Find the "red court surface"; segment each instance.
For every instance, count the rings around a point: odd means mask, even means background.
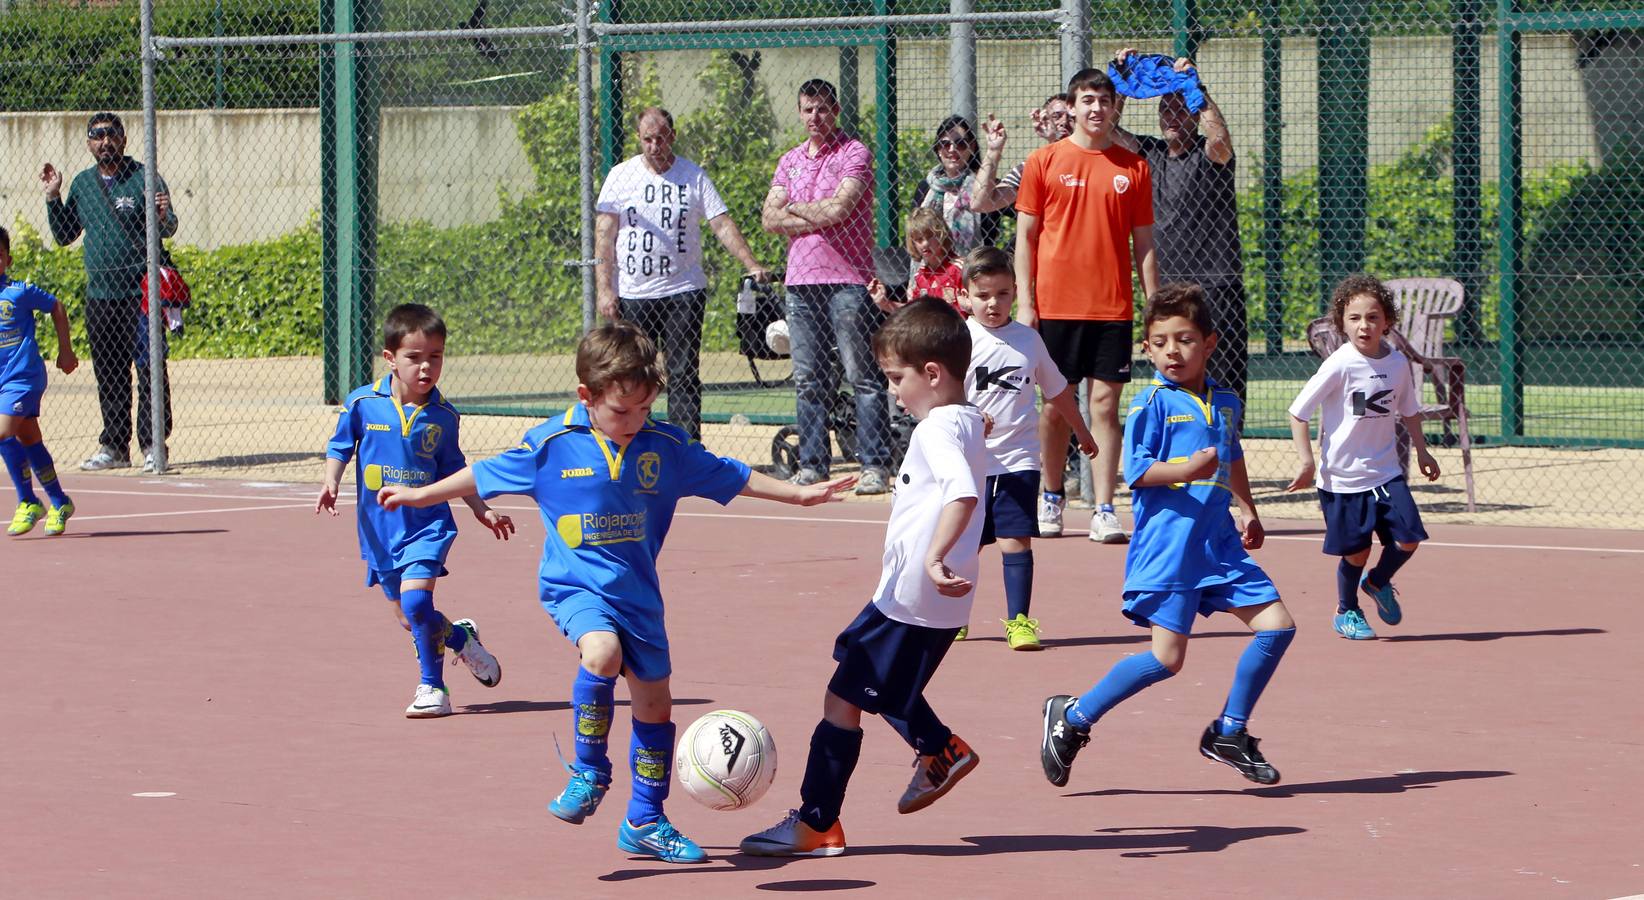
[[[1442,526],[1401,576],[1407,620],[1376,643],[1349,644],[1330,631],[1335,565],[1320,553],[1315,522],[1267,522],[1274,539],[1257,556],[1281,587],[1303,628],[1251,723],[1285,782],[1263,789],[1197,756],[1197,735],[1219,709],[1244,639],[1230,616],[1203,621],[1183,674],[1142,693],[1102,721],[1064,790],[1043,781],[1037,756],[1042,698],[1082,690],[1145,639],[1117,613],[1123,551],[1074,538],[1039,542],[1036,604],[1050,650],[1008,653],[1002,639],[997,553],[986,550],[973,640],[956,646],[928,692],[935,708],[983,757],[977,772],[926,812],[895,814],[913,754],[873,719],[842,818],[851,849],[843,858],[770,861],[737,856],[735,843],[795,805],[809,735],[819,715],[832,641],[875,585],[886,504],[840,504],[815,512],[749,501],[685,504],[663,556],[680,723],[718,706],[749,710],[771,728],[782,758],[774,789],[749,811],[712,813],[675,791],[669,814],[713,859],[693,868],[626,858],[613,844],[628,789],[622,773],[603,809],[581,828],[552,819],[543,806],[562,786],[553,735],[569,750],[568,694],[576,657],[534,599],[541,521],[518,497],[506,501],[522,532],[511,544],[494,543],[468,516],[436,599],[446,613],[475,618],[506,673],[499,687],[485,690],[458,667],[449,676],[459,715],[429,722],[402,718],[417,678],[413,651],[380,595],[363,587],[352,518],[314,517],[311,486],[71,477],[79,513],[66,536],[4,542],[5,608],[11,627],[6,723],[0,734],[0,894],[8,898],[381,897],[736,897],[783,891],[885,896],[1004,897],[1036,891],[1098,896],[1609,897],[1644,892],[1644,703],[1644,657],[1637,651],[1644,544],[1635,533]],[[620,708],[611,747],[626,759],[627,715]]]

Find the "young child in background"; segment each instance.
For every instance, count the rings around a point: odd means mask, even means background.
[[[1037,331],[1010,318],[1015,294],[1015,274],[1011,259],[1003,250],[981,246],[966,257],[964,299],[970,310],[971,359],[965,378],[967,397],[994,422],[986,440],[989,455],[982,545],[998,542],[1001,553],[1006,604],[1005,633],[1010,650],[1041,650],[1038,620],[1029,617],[1035,570],[1031,540],[1039,536],[1036,504],[1039,494],[1041,456],[1038,429],[1039,417],[1035,388],[1072,425],[1081,450],[1094,457],[1096,450],[1094,439],[1078,411],[1076,394],[1055,364]],[[969,633],[961,628],[960,640]]]
[[[45,518],[44,532],[53,536],[62,534],[75,508],[57,478],[54,463],[43,441],[38,421],[47,375],[36,337],[36,312],[49,312],[57,335],[56,367],[65,374],[71,374],[79,363],[71,347],[70,324],[64,306],[55,296],[31,284],[12,280],[8,274],[11,264],[9,233],[0,227],[0,454],[20,501],[6,532],[11,537],[29,533],[40,519]],[[32,489],[37,478],[51,503],[48,511]]]
[[[944,795],[979,763],[977,754],[939,719],[924,696],[925,688],[968,617],[978,571],[982,516],[976,514],[988,463],[982,413],[966,402],[964,373],[970,360],[970,336],[964,321],[946,304],[926,297],[897,310],[874,338],[874,350],[896,401],[918,419],[898,475],[887,529],[881,575],[874,597],[836,639],[833,656],[838,664],[824,694],[823,717],[812,734],[798,806],[775,826],[742,839],[741,852],[759,856],[839,856],[846,848],[839,813],[862,747],[862,713],[879,714],[916,749],[915,775],[897,805],[903,815],[923,809]]]
[[[1238,663],[1224,710],[1201,735],[1198,749],[1205,758],[1231,766],[1248,779],[1263,784],[1277,784],[1281,775],[1267,761],[1246,726],[1254,707],[1294,637],[1296,628],[1274,584],[1247,553],[1263,544],[1264,530],[1255,510],[1238,433],[1242,419],[1239,397],[1206,377],[1205,368],[1216,342],[1203,289],[1191,283],[1161,287],[1143,309],[1146,349],[1157,375],[1131,402],[1124,429],[1124,477],[1133,490],[1136,528],[1126,559],[1123,613],[1136,624],[1151,628],[1151,650],[1122,659],[1083,696],[1055,695],[1044,702],[1041,760],[1047,780],[1059,787],[1067,783],[1073,758],[1089,740],[1090,730],[1107,711],[1145,688],[1181,671],[1195,615],[1231,612],[1255,633]],[[1239,505],[1243,538],[1228,512],[1230,498]]]
[[[939,212],[932,208],[920,207],[908,215],[906,222],[906,248],[918,264],[907,292],[907,303],[927,296],[946,302],[963,316],[970,315],[960,299],[964,283],[962,263],[955,252],[951,233]],[[893,312],[902,301],[892,301],[885,285],[876,278],[869,282],[868,291],[875,304],[886,313]]]
[[[673,771],[675,727],[671,719],[671,660],[656,562],[679,500],[698,495],[726,505],[738,494],[808,506],[827,502],[855,484],[854,476],[801,487],[753,472],[741,461],[716,456],[675,425],[653,421],[649,415],[664,381],[656,345],[632,323],[614,321],[586,333],[577,348],[578,402],[561,415],[529,430],[516,448],[475,464],[428,486],[385,486],[380,497],[385,508],[420,507],[475,493],[487,498],[507,493],[528,495],[538,503],[547,534],[539,574],[539,601],[581,653],[581,664],[571,689],[575,759],[567,787],[548,806],[553,816],[578,825],[595,812],[611,786],[613,767],[607,751],[617,675],[625,675],[631,699],[632,729],[629,753],[634,789],[616,839],[620,850],[673,863],[699,863],[707,859],[700,847],[677,830],[663,813]]]
[[[1345,278],[1332,292],[1331,315],[1335,327],[1348,340],[1324,361],[1289,408],[1293,438],[1301,468],[1286,490],[1297,491],[1312,485],[1316,471],[1308,426],[1314,409],[1323,406],[1319,446],[1324,465],[1317,470],[1318,493],[1326,524],[1325,554],[1342,557],[1337,569],[1338,605],[1333,628],[1349,640],[1374,640],[1375,634],[1361,610],[1359,592],[1371,598],[1382,621],[1391,627],[1402,621],[1402,610],[1391,580],[1427,536],[1399,460],[1396,424],[1401,420],[1415,450],[1421,472],[1431,481],[1439,477],[1439,465],[1429,452],[1418,416],[1419,399],[1409,359],[1383,340],[1398,318],[1391,292],[1373,276],[1358,274]],[[1364,574],[1374,537],[1379,537],[1384,549],[1376,566]]]
[[[450,648],[484,686],[495,687],[502,673],[496,658],[481,644],[472,619],[449,620],[433,606],[435,581],[447,573],[443,564],[458,532],[448,505],[426,510],[391,510],[378,504],[377,491],[388,485],[423,485],[463,468],[465,461],[459,444],[457,411],[444,401],[435,387],[442,373],[447,326],[433,310],[420,304],[401,304],[388,313],[383,326],[383,355],[391,371],[380,380],[351,392],[327,450],[326,472],[316,508],[335,514],[341,478],[351,458],[355,462],[358,530],[362,557],[367,563],[366,586],[380,585],[404,627],[411,632],[422,675],[406,717],[427,718],[451,715],[452,708],[443,677],[443,651]],[[463,498],[478,520],[504,541],[514,529],[510,517],[494,512],[470,492]]]

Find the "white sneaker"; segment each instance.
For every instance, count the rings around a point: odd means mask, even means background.
[[[1038,510],[1038,521],[1039,537],[1057,537],[1063,534],[1063,515],[1065,503],[1065,495],[1060,499],[1052,499],[1048,494],[1041,494]]]
[[[1099,509],[1092,514],[1089,532],[1089,540],[1104,544],[1123,544],[1129,542],[1129,536],[1123,529],[1119,519],[1112,509]]]
[[[461,661],[481,684],[487,687],[494,687],[500,682],[501,672],[500,662],[482,645],[474,621],[465,618],[452,622],[452,627],[465,629],[468,633],[468,639],[461,650],[456,653],[456,658]]]
[[[418,684],[412,704],[406,708],[405,715],[409,718],[427,718],[447,716],[453,714],[448,691],[426,684]]]
[[[155,455],[153,451],[149,451],[145,453],[143,465],[141,471],[145,474],[157,474],[158,472],[155,460]]]
[[[105,445],[99,447],[95,453],[80,464],[80,470],[85,471],[100,471],[109,469],[130,467],[131,463],[129,455],[122,453],[111,447]]]

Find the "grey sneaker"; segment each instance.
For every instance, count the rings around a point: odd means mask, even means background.
[[[878,467],[863,468],[854,491],[858,495],[877,495],[886,493],[890,490],[885,470]]]
[[[1104,544],[1123,544],[1129,542],[1129,536],[1124,530],[1115,512],[1111,509],[1099,509],[1092,515],[1089,533],[1089,540]]]
[[[788,479],[790,483],[801,486],[810,486],[826,480],[828,475],[812,468],[804,467]]]
[[[127,453],[108,446],[104,445],[99,447],[95,453],[80,464],[80,470],[85,471],[99,471],[117,468],[126,468],[131,466],[131,460]]]
[[[144,460],[141,471],[145,474],[158,474],[158,469],[156,463],[154,451],[144,451]],[[169,451],[167,455],[169,458]]]
[[[1038,510],[1038,523],[1039,537],[1056,537],[1061,535],[1063,531],[1063,518],[1065,503],[1065,494],[1043,494],[1040,499]]]

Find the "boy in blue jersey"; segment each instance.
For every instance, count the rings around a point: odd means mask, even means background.
[[[53,461],[43,442],[38,422],[41,401],[46,385],[46,371],[36,338],[36,312],[50,312],[56,332],[58,347],[56,366],[65,374],[72,373],[79,363],[71,347],[69,317],[57,297],[31,284],[11,280],[7,274],[11,265],[9,234],[0,227],[0,455],[17,491],[19,505],[6,531],[10,537],[28,533],[42,517],[46,535],[62,535],[75,508],[57,478]],[[51,502],[49,511],[42,505],[32,486],[37,477]]]
[[[595,812],[611,785],[612,765],[607,751],[617,674],[626,675],[633,720],[629,758],[634,790],[618,834],[618,847],[630,853],[682,864],[705,861],[703,851],[668,822],[663,809],[671,778],[675,728],[671,721],[670,658],[656,561],[680,498],[700,495],[725,505],[738,494],[808,506],[828,501],[854,484],[854,476],[802,487],[753,472],[741,461],[715,456],[675,426],[650,420],[650,411],[664,381],[655,344],[631,323],[612,322],[590,331],[580,342],[576,357],[578,403],[561,415],[529,430],[517,447],[428,486],[385,485],[380,498],[384,508],[420,507],[476,492],[486,498],[508,493],[532,496],[539,506],[547,534],[539,574],[539,599],[560,630],[578,647],[582,662],[571,690],[575,757],[568,786],[548,807],[557,818],[578,825]]]
[[[393,309],[384,321],[384,355],[391,373],[350,393],[327,451],[326,473],[315,511],[328,510],[334,517],[342,473],[352,458],[356,464],[358,531],[362,557],[367,563],[366,586],[379,585],[394,606],[401,625],[411,632],[422,675],[406,717],[429,718],[450,715],[452,708],[443,677],[443,650],[450,649],[483,685],[494,688],[501,678],[500,664],[481,643],[472,619],[449,620],[433,606],[434,581],[448,573],[443,566],[458,529],[446,503],[430,510],[386,509],[377,502],[378,491],[387,485],[423,486],[465,467],[458,436],[459,416],[435,388],[443,367],[446,325],[432,309],[419,304],[403,304]],[[477,519],[504,541],[514,529],[510,517],[496,513],[470,491],[462,497]]]
[[[1237,664],[1232,688],[1220,717],[1204,730],[1198,749],[1206,758],[1231,766],[1248,779],[1265,785],[1279,782],[1279,773],[1267,762],[1245,724],[1295,634],[1295,625],[1272,582],[1246,551],[1261,547],[1265,534],[1254,507],[1237,429],[1242,418],[1239,397],[1205,376],[1206,364],[1217,343],[1203,289],[1191,283],[1161,287],[1145,306],[1144,321],[1145,348],[1158,374],[1131,402],[1124,431],[1124,477],[1132,488],[1136,527],[1126,560],[1123,613],[1137,624],[1151,628],[1151,651],[1123,658],[1084,696],[1054,695],[1044,702],[1041,759],[1046,778],[1058,787],[1066,785],[1074,757],[1088,741],[1091,727],[1114,706],[1143,689],[1181,671],[1195,613],[1230,612],[1254,631],[1254,637]],[[1238,503],[1243,525],[1242,538],[1228,511],[1229,497]]]

